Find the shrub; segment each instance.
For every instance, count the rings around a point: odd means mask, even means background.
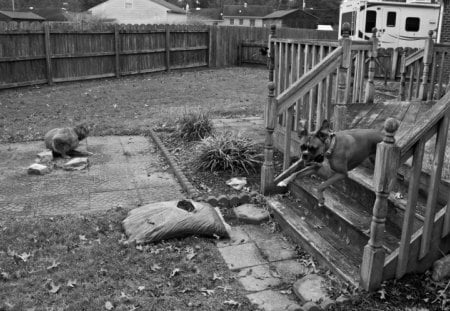
[[[182,116],[177,122],[177,132],[180,137],[188,141],[200,140],[208,136],[212,133],[213,127],[212,121],[210,119],[208,114],[202,113],[190,113]]]
[[[257,145],[251,142],[248,138],[228,132],[215,135],[202,140],[198,147],[198,154],[196,166],[200,170],[220,171],[243,172],[245,171],[248,174],[250,170],[255,172],[261,163],[262,155],[259,151]]]

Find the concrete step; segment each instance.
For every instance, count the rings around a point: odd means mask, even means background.
[[[267,202],[276,220],[280,225],[284,232],[311,254],[318,260],[320,264],[328,267],[335,273],[345,280],[358,287],[359,279],[359,267],[361,260],[362,253],[357,249],[344,241],[325,225],[323,221],[311,213],[305,213],[305,209],[299,208],[298,204],[293,200],[282,198],[278,200],[274,198],[268,198]]]
[[[326,226],[332,230],[339,239],[357,249],[357,253],[361,256],[364,247],[368,242],[370,235],[369,229],[372,217],[360,203],[345,195],[345,193],[331,187],[325,190],[324,194],[325,202],[324,206],[318,206],[316,190],[322,180],[317,178],[307,177],[308,178],[299,179],[293,182],[290,187],[291,192],[302,202],[304,207],[324,222]],[[390,227],[386,225],[386,230],[384,236],[384,247],[387,253],[390,253],[399,246],[399,237],[395,233],[390,231]]]

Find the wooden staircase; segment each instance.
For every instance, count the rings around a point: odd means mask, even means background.
[[[287,169],[299,153],[299,141],[295,134],[297,121],[303,118],[309,119],[309,131],[314,131],[316,124],[321,124],[323,119],[331,120],[335,130],[350,128],[373,128],[385,131],[385,139],[378,146],[375,166],[365,165],[351,171],[348,178],[324,190],[325,204],[318,206],[316,190],[324,176],[313,176],[296,180],[289,185],[289,196],[281,195],[267,197],[267,201],[282,229],[320,261],[345,280],[368,290],[376,290],[384,279],[403,277],[404,273],[425,271],[444,252],[450,251],[450,211],[446,207],[450,199],[450,187],[447,181],[441,179],[450,115],[450,92],[442,97],[442,62],[437,66],[444,47],[434,48],[431,36],[426,42],[424,51],[415,52],[409,59],[403,52],[402,59],[399,101],[374,104],[374,71],[377,42],[374,35],[371,42],[351,42],[346,33],[338,46],[322,42],[276,40],[273,29],[270,45],[269,97],[265,112],[266,128],[265,159],[261,175],[262,192],[269,194],[275,189],[274,179],[273,147],[284,153],[283,170]],[[422,171],[424,154],[428,154],[432,163],[426,172]],[[400,128],[392,121],[384,122],[392,117],[400,121]],[[397,181],[394,187],[390,186],[393,180]]]

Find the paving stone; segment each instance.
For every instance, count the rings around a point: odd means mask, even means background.
[[[265,221],[270,218],[269,212],[265,209],[254,204],[244,204],[234,208],[233,210],[237,218],[242,221],[247,223],[254,224],[259,224]]]
[[[267,240],[255,240],[255,242],[265,258],[270,262],[275,261],[286,260],[296,258],[298,255],[294,245],[287,242],[283,239],[279,237],[275,237]]]
[[[248,224],[249,225],[242,225],[243,230],[248,234],[251,239],[255,241],[260,240],[266,240],[270,239],[274,237],[280,237],[281,239],[282,235],[279,233],[274,233],[269,230],[267,226],[256,225],[252,225]]]
[[[294,259],[290,259],[292,260],[285,260],[281,261],[273,262],[271,264],[279,274],[285,282],[293,282],[303,276],[309,273],[309,268],[304,265],[296,260]]]
[[[239,272],[238,277],[239,282],[241,283],[245,290],[250,291],[262,291],[281,284],[282,280],[278,275],[276,271],[270,270],[270,266],[267,264],[243,269]]]
[[[36,163],[30,165],[27,169],[28,174],[33,175],[44,175],[50,173],[50,169],[48,166]]]
[[[261,310],[268,311],[279,311],[283,310],[292,311],[300,311],[302,310],[300,306],[296,301],[292,300],[289,296],[281,294],[280,292],[273,290],[266,290],[258,292],[249,294],[247,296],[251,303],[258,305]]]
[[[260,253],[258,249],[254,243],[245,243],[247,244],[235,245],[219,248],[219,251],[230,269],[232,270],[236,270],[244,268],[264,264],[268,263],[263,258]]]
[[[328,299],[330,298],[322,286],[324,278],[316,274],[311,274],[304,277],[297,281],[293,285],[293,291],[301,301],[305,303],[309,301],[315,302]]]
[[[38,159],[40,163],[49,162],[53,160],[53,155],[52,151],[48,150],[46,151],[44,151],[37,154],[37,159]]]
[[[178,182],[174,178],[172,174],[165,172],[155,172],[151,174],[140,173],[133,175],[133,181],[137,188],[147,188],[151,186],[157,186],[158,188],[167,187],[173,187]]]
[[[230,238],[217,241],[216,244],[217,248],[225,247],[233,245],[245,244],[250,242],[250,239],[246,232],[239,226],[234,226],[236,227],[231,227],[230,236]]]
[[[81,170],[86,169],[89,163],[89,161],[87,157],[76,157],[78,158],[74,158],[64,164],[64,169],[67,170]]]
[[[137,190],[138,196],[140,200],[140,204],[143,205],[151,203],[175,200],[180,200],[186,198],[185,194],[183,194],[180,185],[174,182],[170,187],[163,187],[155,186],[147,188],[138,188]]]

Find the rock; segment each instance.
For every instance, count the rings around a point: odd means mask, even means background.
[[[450,255],[448,255],[434,262],[433,266],[432,279],[435,281],[440,281],[444,279],[449,276],[450,276]]]
[[[238,219],[243,221],[244,222],[252,224],[259,224],[267,220],[270,216],[268,211],[253,204],[246,204],[235,207],[233,210],[235,214]]]
[[[300,300],[305,303],[311,301],[313,302],[322,301],[330,298],[322,287],[322,285],[324,278],[316,274],[310,274],[296,281],[293,285],[293,290]]]
[[[53,160],[53,155],[52,151],[44,151],[37,154],[37,158],[41,164],[42,163],[49,162]]]
[[[336,300],[337,303],[342,303],[349,300],[349,299],[348,297],[344,295],[340,295]]]
[[[50,168],[44,165],[35,163],[31,165],[27,168],[27,170],[28,174],[33,175],[42,175],[46,174],[50,172]]]
[[[320,311],[322,310],[316,303],[312,302],[308,302],[303,305],[302,306],[302,310],[305,311]]]
[[[88,158],[84,157],[80,157],[82,158],[76,158],[72,159],[66,163],[63,166],[65,170],[80,170],[85,169],[88,165]]]
[[[226,184],[236,190],[242,190],[243,188],[247,183],[246,177],[234,177],[226,181]]]

